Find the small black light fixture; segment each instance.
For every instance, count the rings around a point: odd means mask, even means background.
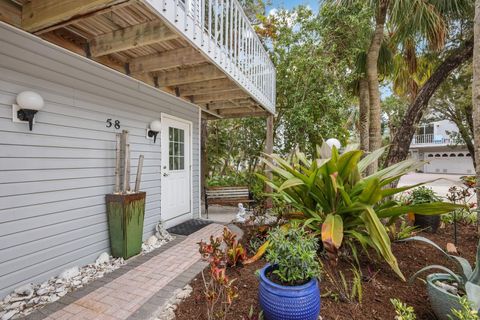
[[[44,104],[44,100],[41,95],[35,92],[31,91],[23,91],[17,95],[16,101],[17,103],[13,105],[13,122],[29,122],[29,129],[31,132],[33,128],[34,116],[39,110],[43,108]]]
[[[150,123],[150,127],[147,132],[148,137],[152,138],[153,136],[154,143],[156,142],[156,138],[161,129],[161,124],[160,120],[154,120]]]

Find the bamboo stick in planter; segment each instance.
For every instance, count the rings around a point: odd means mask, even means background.
[[[135,186],[135,190],[134,188],[135,193],[138,193],[140,188],[141,178],[143,168],[143,164],[144,156],[140,154],[139,158],[137,170]]]
[[[130,144],[127,144],[126,147],[125,151],[126,161],[126,191],[127,193],[131,191],[130,186],[130,168],[131,164],[130,157]]]
[[[122,136],[121,143],[121,149],[123,153],[123,178],[122,193],[126,194],[127,190],[127,185],[128,180],[127,179],[128,177],[127,172],[128,174],[127,167],[127,149],[128,131],[124,130],[121,135]]]
[[[120,190],[120,180],[121,160],[121,134],[117,133],[116,136],[116,153],[115,172],[115,188],[114,192],[119,194]]]

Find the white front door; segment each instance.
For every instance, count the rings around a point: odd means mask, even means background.
[[[192,197],[191,180],[191,123],[174,117],[162,114],[161,123],[162,123],[161,136],[161,156],[162,160],[161,169],[161,218],[165,222],[167,227],[174,225],[191,218],[191,201]]]

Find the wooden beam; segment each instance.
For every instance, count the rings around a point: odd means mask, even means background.
[[[233,99],[237,99],[246,98],[250,96],[242,90],[238,89],[234,91],[229,91],[210,94],[196,95],[192,98],[193,103],[206,103],[216,101],[225,101]]]
[[[106,7],[102,9],[79,16],[77,16],[68,20],[40,30],[33,32],[37,35],[40,35],[61,28],[65,27],[78,22],[82,20],[88,19],[92,17],[109,13],[127,6],[129,6],[138,2],[138,0],[127,0],[127,1],[113,5],[109,7]],[[114,23],[118,23],[115,20],[116,15],[114,15],[111,17]],[[127,24],[123,20],[122,21],[123,24]]]
[[[218,112],[218,114],[225,116],[235,114],[245,114],[257,112],[245,107],[240,108],[236,107],[238,108],[223,109],[219,109]]]
[[[83,48],[74,43],[67,40],[54,32],[44,34],[40,37],[65,49],[67,49],[82,56],[86,56],[85,48]],[[113,61],[108,57],[99,57],[92,59],[95,61],[111,68],[122,73],[124,73],[125,70],[123,66]]]
[[[126,0],[52,0],[32,0],[23,5],[22,16],[22,28],[30,32],[34,32],[69,20],[73,18],[94,12],[126,1]]]
[[[239,86],[232,82],[228,80],[224,79],[215,79],[217,80],[212,80],[201,82],[185,85],[179,86],[179,89],[181,96],[188,96],[193,95],[214,93],[226,91],[230,91],[239,89]]]
[[[92,56],[96,57],[147,45],[159,42],[166,41],[178,38],[178,35],[169,28],[160,20],[156,20],[113,31],[96,37],[90,41],[90,45]]]
[[[244,118],[253,117],[266,117],[270,115],[271,114],[265,111],[258,111],[254,112],[250,110],[251,111],[246,111],[246,110],[242,112],[241,112],[226,114],[219,113],[221,114],[222,119]]]
[[[226,76],[221,70],[216,67],[212,65],[202,65],[166,72],[159,72],[155,74],[158,76],[158,82],[160,87],[178,86],[179,85],[192,83],[215,79],[226,78]]]
[[[225,101],[227,102],[223,102],[211,103],[207,104],[207,106],[208,110],[212,110],[229,109],[241,108],[246,107],[244,108],[249,108],[250,104],[235,104],[229,101]]]
[[[190,65],[199,64],[204,62],[207,60],[200,53],[191,47],[181,48],[150,55],[140,57],[130,60],[130,71],[133,73],[142,73],[168,69]]]
[[[22,11],[20,6],[16,4],[9,0],[0,0],[0,21],[10,24],[16,27],[20,27],[21,23],[21,17]]]
[[[138,75],[129,75],[136,79],[153,87],[155,87],[155,81],[154,77],[150,74],[146,73]]]

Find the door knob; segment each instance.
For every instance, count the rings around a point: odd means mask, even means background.
[[[165,177],[169,176],[169,174],[167,173],[163,173],[164,178]]]

